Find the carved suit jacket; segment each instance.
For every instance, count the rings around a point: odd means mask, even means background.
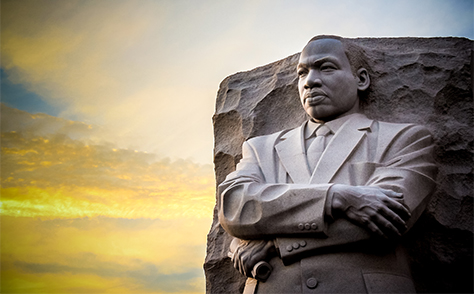
[[[267,282],[258,284],[256,293],[344,293],[415,292],[403,250],[396,242],[387,242],[345,219],[328,220],[325,211],[327,192],[332,184],[375,186],[403,193],[405,203],[413,214],[407,223],[409,229],[424,210],[434,188],[437,169],[432,157],[433,144],[431,134],[423,127],[411,124],[397,124],[374,121],[361,114],[354,114],[340,127],[326,147],[313,173],[309,170],[304,147],[304,126],[250,139],[243,144],[243,157],[235,169],[219,187],[219,219],[222,226],[230,235],[242,239],[273,239],[279,250],[280,256],[269,261],[274,268]]]

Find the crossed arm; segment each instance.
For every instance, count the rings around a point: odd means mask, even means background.
[[[353,186],[341,184],[266,184],[255,154],[249,147],[244,144],[244,157],[238,167],[237,171],[230,175],[220,187],[219,217],[222,225],[232,236],[246,240],[267,240],[267,246],[261,246],[265,254],[234,254],[234,263],[246,276],[257,261],[279,255],[285,263],[289,263],[309,254],[317,254],[317,249],[383,237],[389,239],[398,237],[411,227],[423,210],[434,186],[433,178],[437,170],[430,156],[432,145],[431,137],[425,129],[416,126],[409,129],[393,143],[394,147],[386,152],[384,160],[371,176],[365,186]],[[285,250],[286,246],[304,241],[304,250]],[[296,229],[309,224],[309,228]],[[249,249],[249,242],[245,242],[245,247]],[[334,219],[327,221],[329,215]],[[243,249],[238,247],[237,252]]]

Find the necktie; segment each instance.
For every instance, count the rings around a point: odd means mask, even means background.
[[[313,172],[324,150],[325,146],[325,136],[326,136],[332,131],[325,125],[321,125],[316,131],[316,137],[313,141],[309,147],[307,151],[307,157],[309,166],[311,171]]]

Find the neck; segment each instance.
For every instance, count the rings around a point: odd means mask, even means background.
[[[322,124],[339,118],[347,116],[353,114],[357,113],[361,113],[360,109],[358,104],[357,103],[357,107],[354,107],[350,110],[342,114],[329,117],[325,118],[321,118],[317,119],[315,118],[311,118],[312,121]]]

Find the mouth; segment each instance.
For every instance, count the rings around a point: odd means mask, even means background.
[[[305,96],[305,103],[308,103],[310,107],[318,104],[324,100],[327,97],[325,93],[317,92],[311,92],[306,95]]]

